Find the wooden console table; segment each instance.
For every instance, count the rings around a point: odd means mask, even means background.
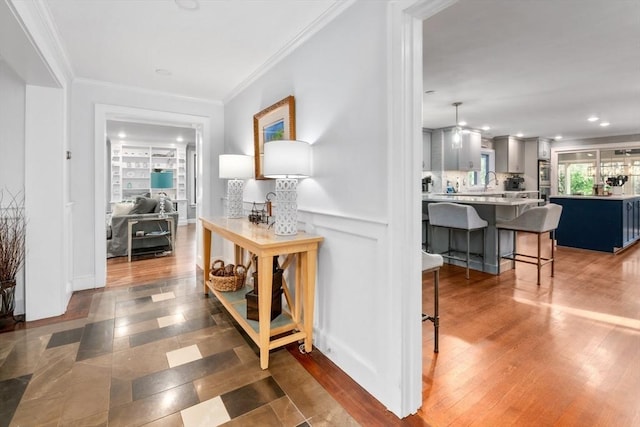
[[[304,348],[307,353],[312,350],[313,336],[313,320],[318,246],[324,237],[302,232],[292,236],[276,236],[272,230],[263,225],[252,224],[245,218],[232,219],[228,218],[200,218],[203,229],[204,289],[205,295],[210,290],[258,346],[260,350],[260,367],[267,370],[269,361],[269,350],[304,339]],[[236,292],[221,292],[214,290],[208,277],[211,265],[211,253],[212,233],[235,244],[235,264],[243,262],[245,249],[258,257],[258,294],[267,298],[260,297],[258,306],[259,322],[246,319],[246,301],[244,296],[248,291],[245,287]],[[286,268],[295,258],[296,269],[293,299],[283,278],[283,290],[290,312],[283,311],[274,321],[270,321],[273,256],[288,255],[281,267]]]

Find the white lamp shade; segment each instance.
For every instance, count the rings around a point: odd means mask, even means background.
[[[304,178],[311,176],[311,146],[308,142],[293,140],[277,140],[264,143],[264,176],[271,178]]]
[[[224,154],[219,156],[219,177],[225,179],[247,179],[253,177],[253,159],[251,156],[230,154]]]

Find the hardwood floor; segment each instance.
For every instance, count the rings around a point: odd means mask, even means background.
[[[429,322],[423,323],[423,404],[416,415],[399,420],[318,351],[303,355],[293,345],[287,349],[307,370],[361,425],[373,426],[462,425],[500,426],[507,425],[530,426],[640,426],[640,314],[640,245],[636,245],[616,255],[561,247],[557,247],[555,277],[549,277],[550,265],[543,268],[541,285],[537,287],[535,266],[523,264],[498,276],[472,271],[470,280],[464,279],[464,268],[445,265],[441,270],[440,293],[440,353],[433,354],[433,325]],[[176,256],[141,259],[128,263],[125,257],[108,261],[108,287],[147,283],[170,278],[195,275],[195,226],[179,227]],[[67,316],[82,316],[82,301],[96,290],[74,293]],[[423,310],[429,314],[432,305],[432,274],[424,274],[423,279]],[[534,250],[533,236],[521,236],[518,247]]]
[[[128,257],[115,257],[107,260],[107,287],[128,286],[149,283],[168,278],[178,278],[196,275],[196,267],[195,260],[196,254],[195,223],[184,226],[178,226],[176,236],[176,250],[174,254],[157,257],[153,255],[137,256],[133,258],[132,262],[128,262]]]

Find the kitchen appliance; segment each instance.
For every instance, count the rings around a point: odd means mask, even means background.
[[[422,178],[422,192],[431,192],[431,188],[432,180],[431,176],[427,176],[427,177]]]
[[[551,192],[551,187],[550,183],[551,179],[551,168],[549,160],[538,160],[538,185],[539,197],[547,202],[549,196]]]
[[[508,191],[521,191],[525,190],[524,182],[524,178],[519,176],[511,176],[513,177],[508,177],[505,181],[505,190]]]

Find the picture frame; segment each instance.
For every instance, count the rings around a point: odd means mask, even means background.
[[[263,174],[264,156],[264,143],[274,140],[293,140],[296,138],[295,131],[295,97],[290,95],[254,115],[254,150],[255,172],[255,179],[262,180],[266,179]]]

